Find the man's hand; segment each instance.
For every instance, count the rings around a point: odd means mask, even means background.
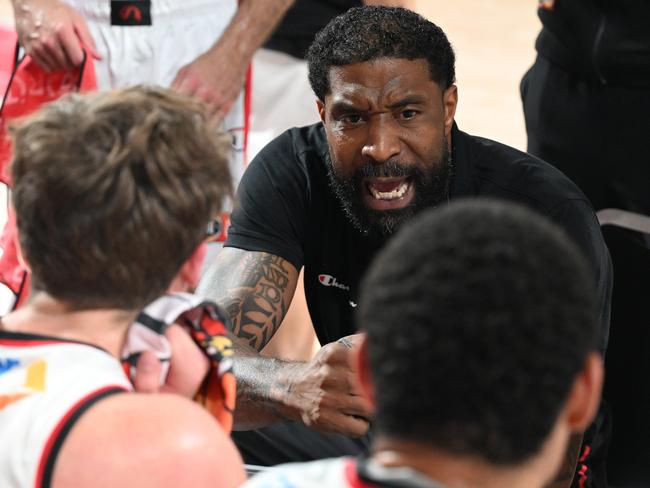
[[[82,16],[72,8],[56,0],[13,0],[16,29],[20,45],[24,48],[26,54],[30,55],[45,71],[54,71],[64,69],[70,69],[81,64],[84,58],[83,47],[87,48],[95,59],[101,59],[97,53],[94,41]]]
[[[196,97],[207,104],[210,117],[215,127],[221,122],[232,106],[243,87],[249,60],[224,52],[222,45],[218,44],[211,49],[180,69],[177,74],[172,84],[172,88],[182,93]]]
[[[201,385],[209,369],[209,361],[203,352],[194,342],[186,331],[181,327],[175,324],[168,328],[165,334],[172,348],[169,371],[164,385],[160,385],[161,366],[160,362],[154,353],[148,351],[141,354],[136,367],[136,376],[134,380],[134,385],[137,392],[144,393],[170,393],[179,394],[189,398],[193,398]]]
[[[325,345],[316,355],[314,359],[292,373],[291,381],[286,392],[288,404],[299,412],[300,420],[308,426],[318,431],[339,433],[353,437],[361,436],[367,431],[372,413],[371,405],[366,398],[361,395],[353,368],[352,358],[361,338],[361,334],[344,337],[336,342]]]

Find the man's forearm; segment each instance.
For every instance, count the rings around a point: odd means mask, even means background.
[[[230,51],[247,60],[251,58],[256,50],[264,43],[278,24],[283,16],[295,0],[243,0],[227,29],[215,45],[227,46]]]
[[[261,427],[283,420],[297,420],[299,416],[290,404],[291,380],[300,370],[304,363],[290,362],[262,356],[252,348],[235,340],[235,351],[234,370],[237,381],[237,406],[235,412],[235,430],[247,430]]]

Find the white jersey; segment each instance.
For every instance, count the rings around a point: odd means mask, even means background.
[[[420,488],[446,488],[412,469],[404,467],[384,467],[363,458],[342,457],[302,463],[291,463],[274,467],[254,476],[241,487],[244,488],[318,488],[322,487],[335,488],[374,488],[383,487]]]
[[[97,50],[102,59],[94,62],[99,89],[115,89],[141,84],[170,87],[179,69],[191,62],[210,48],[224,32],[237,10],[238,0],[151,0],[151,25],[116,26],[111,24],[111,2],[107,0],[62,0],[78,11],[85,19],[96,44]],[[222,122],[221,130],[228,132],[232,139],[233,154],[229,164],[235,189],[244,172],[247,161],[246,147],[247,115],[245,109],[245,92],[243,89]],[[218,77],[213,83],[219,84]]]
[[[119,361],[104,350],[88,344],[39,335],[0,331],[0,488],[40,488],[49,486],[56,457],[66,435],[82,413],[97,401],[111,394],[132,390],[131,385]]]

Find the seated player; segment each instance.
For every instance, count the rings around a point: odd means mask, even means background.
[[[142,308],[169,289],[181,289],[197,283],[207,225],[231,190],[226,149],[208,126],[202,111],[194,102],[162,90],[139,87],[112,93],[67,97],[43,109],[14,131],[13,196],[22,254],[32,273],[33,294],[23,308],[4,317],[0,326],[0,487],[29,487],[235,487],[245,479],[241,458],[222,428],[206,410],[180,395],[134,393],[120,361],[130,328]]]
[[[367,335],[341,339],[352,347],[360,340],[357,357],[359,391],[373,403],[376,433],[369,456],[360,458],[339,458],[282,466],[252,479],[246,487],[383,486],[457,488],[461,487],[538,488],[553,480],[560,467],[570,437],[583,431],[590,423],[598,406],[602,382],[602,363],[597,347],[598,314],[593,275],[579,250],[559,228],[531,210],[491,200],[479,199],[451,204],[440,210],[428,210],[406,225],[378,256],[364,280],[357,316]]]

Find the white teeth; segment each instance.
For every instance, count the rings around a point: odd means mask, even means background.
[[[375,189],[372,184],[368,185],[370,191],[374,198],[378,200],[392,200],[400,198],[406,193],[409,188],[409,182],[404,181],[399,187],[394,190],[390,192],[381,192]]]

